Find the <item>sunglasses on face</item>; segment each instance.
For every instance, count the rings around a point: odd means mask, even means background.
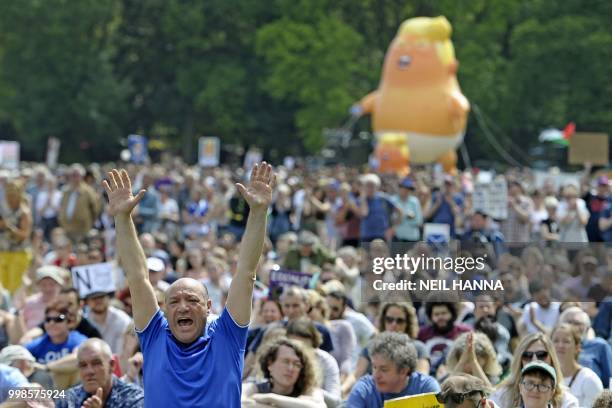
[[[63,322],[67,320],[67,317],[63,314],[61,314],[57,316],[46,316],[45,318],[45,322],[48,323],[52,322],[59,323]]]
[[[384,316],[386,317],[384,319],[386,324],[389,324],[396,323],[399,325],[404,324],[406,323],[406,319],[402,318],[396,318],[388,316]]]
[[[451,404],[459,405],[463,403],[466,398],[473,396],[477,394],[481,394],[482,392],[478,390],[474,390],[466,393],[456,394],[449,394],[445,395],[441,393],[436,394],[436,398],[438,403],[447,404]]]
[[[538,351],[534,352],[526,351],[522,353],[522,359],[525,360],[532,360],[535,354],[537,360],[543,360],[547,358],[549,354],[547,351]]]

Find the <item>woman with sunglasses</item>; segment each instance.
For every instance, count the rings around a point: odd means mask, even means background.
[[[521,406],[521,396],[520,392],[521,372],[524,366],[533,361],[542,361],[554,368],[557,378],[562,378],[561,367],[551,340],[544,334],[538,332],[523,338],[516,348],[513,360],[508,377],[497,387],[491,398],[496,403],[502,407],[516,407]],[[552,408],[576,408],[579,406],[576,398],[570,393],[568,389],[560,384],[556,384],[551,403]]]
[[[562,381],[570,390],[570,391],[578,400],[581,407],[591,407],[596,397],[603,389],[603,385],[597,374],[587,367],[580,366],[577,361],[581,348],[581,335],[577,328],[566,323],[563,323],[556,326],[551,333],[552,340],[561,365],[561,370],[563,374]]]
[[[390,302],[383,305],[378,319],[378,328],[380,333],[389,332],[395,332],[407,334],[411,339],[414,346],[417,352],[417,358],[416,371],[428,375],[430,367],[427,352],[424,344],[420,341],[416,339],[419,329],[417,316],[414,308],[410,303],[402,302]],[[345,379],[342,386],[343,395],[348,395],[352,387],[357,380],[364,375],[372,373],[372,369],[371,360],[366,346],[362,351],[355,368],[354,372]]]
[[[243,383],[242,392],[242,407],[267,407],[272,406],[282,408],[326,408],[322,391],[316,385],[317,381],[316,374],[316,364],[314,358],[300,342],[284,338],[280,338],[270,344],[259,356],[259,368],[263,378],[263,382],[251,383]]]
[[[44,365],[60,359],[73,353],[77,347],[87,339],[87,337],[76,331],[68,329],[68,310],[61,308],[58,302],[54,302],[45,309],[45,316],[44,325],[47,333],[25,345],[26,349],[36,358],[37,362]]]

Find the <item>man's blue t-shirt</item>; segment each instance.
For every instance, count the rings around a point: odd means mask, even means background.
[[[236,324],[227,309],[224,309],[220,317],[208,326],[204,335],[188,346],[181,345],[171,333],[167,320],[159,310],[155,314],[144,330],[137,332],[144,358],[143,377],[145,396],[145,407],[240,407],[241,395],[241,381],[243,369],[243,362],[248,326],[242,327]]]
[[[434,378],[418,372],[414,372],[410,375],[408,385],[399,393],[380,393],[376,388],[372,375],[367,375],[360,378],[353,388],[348,398],[347,406],[353,408],[378,408],[383,407],[384,401],[396,398],[425,393],[436,393],[440,391],[440,387],[438,383]]]
[[[605,230],[599,231],[602,239],[605,242],[612,242],[612,227],[609,227],[609,228]],[[600,217],[606,218],[606,219],[611,217],[612,213],[612,201],[610,204],[609,202],[600,215]],[[599,215],[598,218],[599,220]]]
[[[452,211],[450,204],[445,200],[441,192],[436,192],[432,198],[432,206],[436,201],[440,197],[442,201],[440,206],[436,212],[432,216],[430,221],[434,223],[447,224],[450,226],[450,233],[451,237],[455,237],[455,216]],[[462,196],[458,194],[454,194],[453,199],[454,203],[459,207],[463,207],[463,200]]]
[[[367,199],[368,215],[361,220],[360,229],[361,238],[370,240],[372,239],[379,238],[384,239],[385,233],[391,224],[391,215],[396,205],[387,196],[381,193],[377,193],[374,197]]]
[[[47,333],[27,344],[25,346],[36,359],[38,363],[45,364],[59,359],[71,353],[82,343],[87,339],[87,337],[74,330],[69,333],[68,339],[64,342],[59,344],[52,343],[51,339]]]

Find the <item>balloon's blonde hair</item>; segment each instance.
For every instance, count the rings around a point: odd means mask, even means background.
[[[398,31],[397,37],[402,37],[406,35],[417,37],[423,46],[435,46],[440,61],[445,65],[451,64],[455,59],[455,54],[453,45],[450,39],[452,31],[452,27],[449,21],[443,16],[433,18],[427,17],[419,17],[408,19],[402,23]]]

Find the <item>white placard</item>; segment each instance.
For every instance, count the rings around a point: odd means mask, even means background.
[[[476,183],[481,184],[487,184],[493,181],[493,172],[489,171],[479,171],[476,177]]]
[[[13,170],[17,170],[19,168],[20,154],[20,143],[15,141],[0,141],[0,167]]]
[[[83,298],[92,293],[97,292],[112,292],[117,290],[112,263],[103,263],[80,266],[72,268],[73,286],[78,290],[80,298]]]
[[[450,242],[450,225],[441,223],[424,223],[423,235],[425,242],[440,243],[446,243]]]
[[[59,139],[55,137],[50,137],[47,142],[47,146],[46,163],[49,168],[55,168],[58,162],[59,152],[61,143]]]
[[[477,184],[472,195],[473,207],[474,211],[482,211],[492,218],[499,220],[503,220],[507,218],[508,214],[508,202],[507,184],[504,179],[499,179],[487,184]]]
[[[215,167],[219,165],[220,159],[220,139],[217,137],[199,137],[198,161],[199,165],[203,167]]]

